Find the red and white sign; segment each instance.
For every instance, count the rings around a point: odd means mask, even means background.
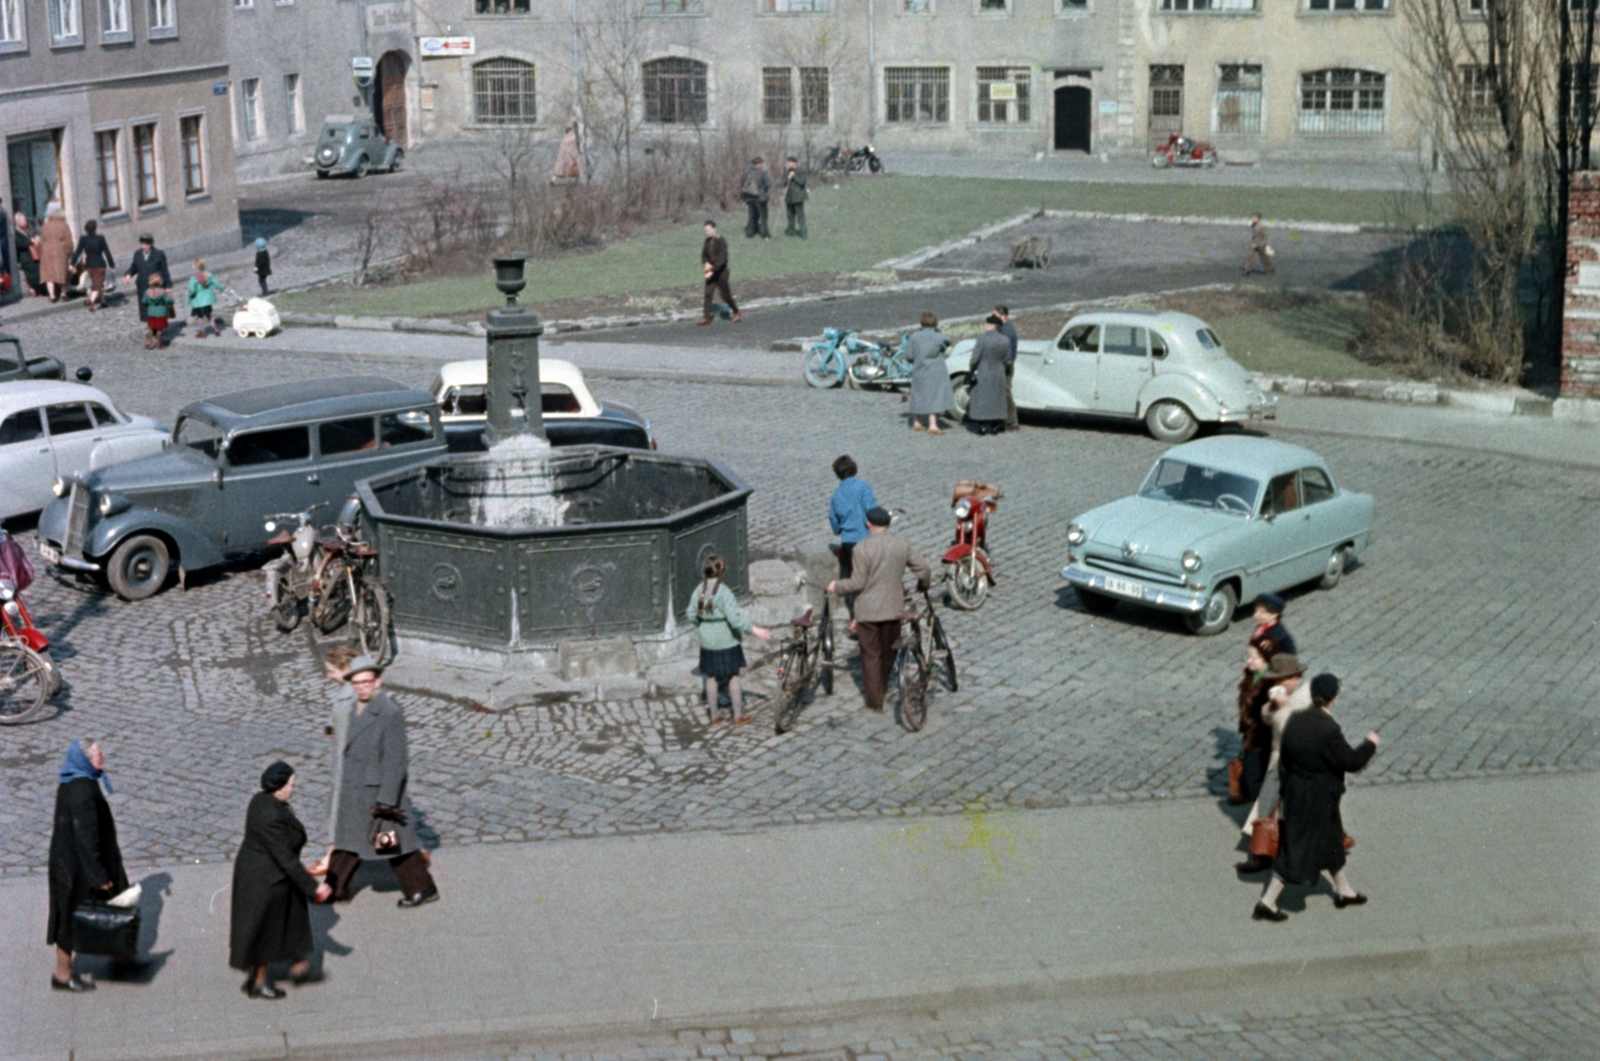
[[[460,36],[458,37],[423,37],[418,39],[418,51],[421,58],[433,58],[475,55],[475,38],[470,36]]]

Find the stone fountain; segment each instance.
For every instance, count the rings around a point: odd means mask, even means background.
[[[551,448],[544,434],[539,379],[539,318],[515,300],[524,285],[525,254],[495,258],[496,282],[508,304],[487,314],[487,449],[484,453],[452,455],[356,484],[388,588],[400,655],[577,681],[609,676],[640,678],[653,665],[692,658],[697,641],[682,621],[705,559],[714,552],[727,560],[726,582],[743,597],[749,590],[746,506],[751,489],[733,473],[712,460],[605,446]]]

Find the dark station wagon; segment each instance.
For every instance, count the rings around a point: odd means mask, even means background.
[[[218,565],[227,557],[267,547],[266,517],[274,513],[303,511],[322,501],[336,512],[357,481],[435,458],[447,450],[437,403],[431,394],[378,377],[333,377],[257,387],[195,402],[183,408],[163,453],[56,482],[57,497],[39,517],[40,554],[63,569],[101,574],[117,594],[130,601],[147,598],[162,590],[174,565],[182,574]]]

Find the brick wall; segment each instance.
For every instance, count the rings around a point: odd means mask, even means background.
[[[1600,172],[1588,171],[1572,176],[1562,345],[1561,394],[1563,398],[1600,398]]]

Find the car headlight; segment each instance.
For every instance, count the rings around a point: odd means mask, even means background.
[[[1068,543],[1075,546],[1080,545],[1086,540],[1087,536],[1086,531],[1079,524],[1073,523],[1067,527],[1067,539]]]
[[[131,507],[131,503],[125,498],[108,493],[102,495],[97,506],[102,517],[110,517]]]
[[[58,476],[53,480],[51,490],[55,497],[62,498],[66,497],[69,491],[69,487],[65,480]]]
[[[969,499],[963,498],[956,503],[954,507],[954,514],[958,520],[965,520],[970,516],[972,509],[971,503]]]
[[[14,599],[16,592],[16,587],[14,581],[8,578],[0,578],[0,601],[10,601]]]
[[[1199,570],[1202,566],[1202,558],[1198,553],[1192,550],[1187,550],[1182,555],[1181,560],[1181,564],[1184,570],[1191,573]]]

